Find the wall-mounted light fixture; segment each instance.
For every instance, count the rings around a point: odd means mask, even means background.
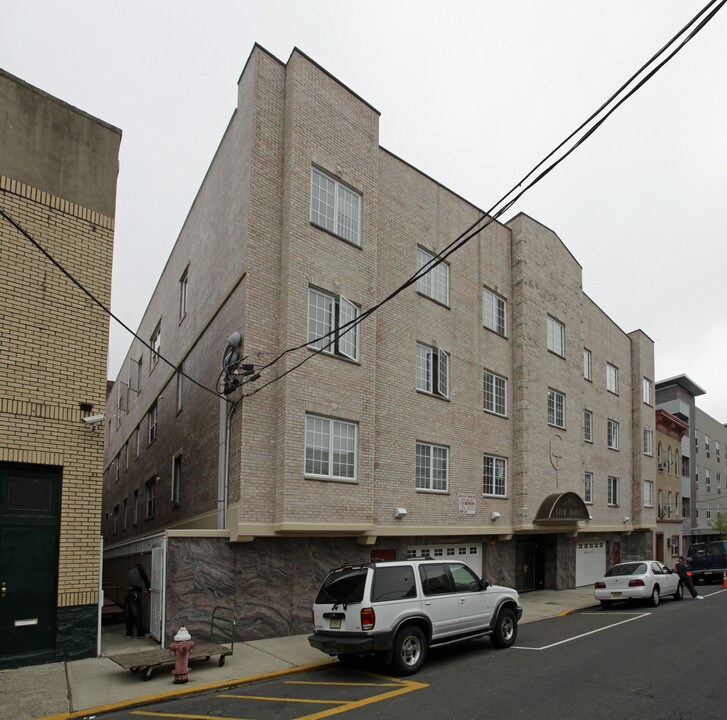
[[[632,519],[628,516],[624,516],[623,518],[623,522],[626,523],[627,523]]]
[[[399,507],[395,509],[394,515],[395,519],[402,519],[408,514],[406,508]]]
[[[491,521],[495,521],[499,519],[502,515],[500,513],[496,511],[492,511],[490,517]]]

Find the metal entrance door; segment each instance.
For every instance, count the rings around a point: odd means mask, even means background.
[[[0,465],[0,635],[2,642],[1,655],[11,655],[49,650],[55,646],[61,469],[8,463]]]

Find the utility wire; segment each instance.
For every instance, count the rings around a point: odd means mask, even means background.
[[[31,234],[7,213],[1,206],[0,215],[4,218],[27,239],[54,265],[75,285],[110,317],[113,319],[159,358],[195,385],[219,398],[225,397],[210,389],[179,369],[175,364],[170,361],[153,348],[148,342],[143,339],[132,330],[108,308],[43,247]]]
[[[445,248],[434,256],[406,281],[383,299],[351,321],[332,330],[319,338],[285,350],[267,364],[257,370],[261,372],[271,367],[288,354],[330,337],[330,342],[310,354],[289,369],[250,392],[246,396],[252,396],[300,367],[335,342],[335,338],[357,326],[381,307],[409,287],[480,233],[503,214],[528,191],[568,157],[587,139],[625,102],[696,36],[723,6],[727,0],[711,0],[659,50],[621,85],[601,106],[547,155],[483,215],[474,222]],[[668,56],[649,72],[601,118],[580,137],[571,148],[546,168],[513,197],[506,200],[514,193],[549,160],[593,121],[607,108],[648,68],[673,45],[714,5],[716,5],[709,13]],[[496,207],[507,200],[506,204],[497,211]]]

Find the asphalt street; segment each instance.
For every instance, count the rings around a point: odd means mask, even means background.
[[[464,720],[534,718],[538,720],[637,718],[641,720],[722,720],[727,714],[724,686],[724,653],[727,646],[727,591],[718,586],[701,586],[705,601],[664,599],[657,609],[644,604],[617,605],[608,611],[593,609],[521,626],[515,647],[497,651],[486,638],[431,652],[419,674],[406,679],[390,675],[385,666],[368,663],[351,670],[336,664],[319,670],[236,687],[222,691],[102,715],[107,720],[151,717],[208,719],[224,717],[251,720],[314,720],[335,715],[363,720],[385,717]]]

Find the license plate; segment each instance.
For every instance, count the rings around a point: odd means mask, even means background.
[[[331,618],[330,621],[330,629],[334,630],[336,629],[340,629],[341,627],[341,618]]]
[[[705,575],[709,575],[713,574],[713,571],[711,570],[705,570],[704,573]]]
[[[612,598],[617,598],[621,597],[622,593],[620,592],[612,592],[611,595]]]

